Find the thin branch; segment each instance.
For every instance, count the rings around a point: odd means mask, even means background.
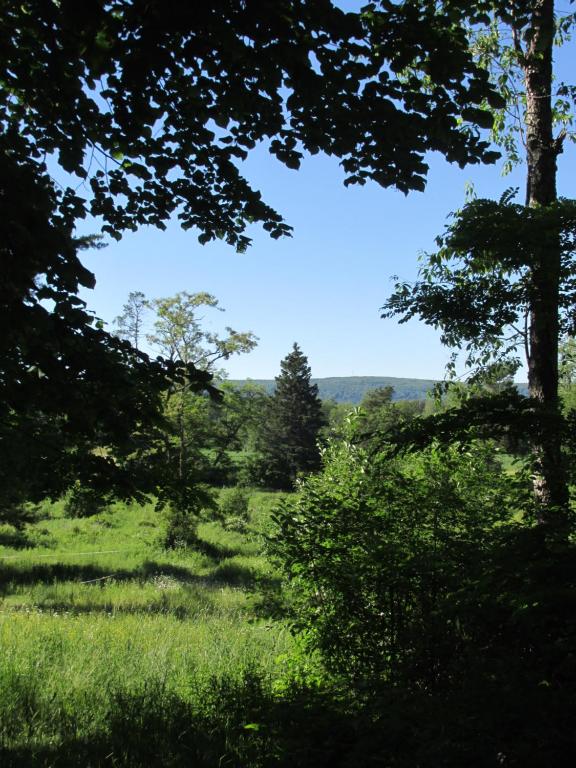
[[[525,328],[523,336],[524,336],[524,347],[525,357],[527,364],[530,359],[529,331],[529,313],[526,309],[524,317],[524,328]]]

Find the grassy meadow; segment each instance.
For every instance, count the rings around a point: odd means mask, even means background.
[[[282,613],[278,577],[263,555],[263,536],[276,495],[257,492],[251,495],[250,520],[245,532],[230,531],[217,522],[200,523],[198,547],[166,550],[161,546],[162,518],[152,505],[126,507],[118,502],[93,518],[67,519],[58,503],[41,509],[40,519],[19,536],[7,528],[0,530],[0,760],[1,766],[249,766],[293,764],[330,765],[330,750],[317,745],[318,718],[310,720],[315,698],[309,695],[315,676],[315,662],[299,652]],[[314,720],[314,738],[305,736]],[[313,755],[315,749],[322,749],[322,757]]]

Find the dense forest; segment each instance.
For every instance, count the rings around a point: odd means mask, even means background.
[[[0,306],[0,753],[1,766],[163,766],[455,768],[555,768],[576,762],[576,564],[574,502],[576,403],[575,290],[576,202],[557,195],[557,173],[564,147],[573,137],[574,84],[562,82],[554,71],[554,46],[570,45],[576,12],[551,0],[376,0],[352,11],[328,0],[216,0],[198,5],[169,0],[0,0],[0,246],[4,269]],[[252,351],[259,341],[251,330],[214,332],[206,318],[222,309],[217,296],[202,290],[152,297],[134,289],[110,326],[94,316],[83,297],[96,283],[81,254],[138,229],[178,223],[205,244],[219,238],[249,259],[250,229],[258,225],[274,239],[290,236],[291,227],[242,173],[242,162],[261,144],[280,163],[297,171],[304,155],[322,153],[339,160],[345,186],[372,183],[407,193],[424,190],[432,151],[452,163],[517,166],[525,171],[525,195],[504,186],[497,200],[469,195],[438,237],[435,252],[421,254],[418,277],[382,297],[382,317],[430,324],[453,354],[443,382],[394,379],[315,380],[300,344],[279,351],[274,385],[226,380],[224,361]],[[523,362],[529,379],[525,388],[513,384]]]

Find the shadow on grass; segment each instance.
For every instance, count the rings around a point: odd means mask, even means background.
[[[6,595],[16,587],[43,584],[49,585],[67,582],[88,583],[104,586],[109,579],[119,582],[134,581],[144,582],[156,576],[168,575],[184,583],[199,583],[203,580],[185,567],[151,561],[147,561],[135,569],[113,569],[91,564],[46,563],[27,566],[0,562],[0,595]]]
[[[241,547],[232,547],[217,543],[208,541],[204,539],[198,539],[194,546],[195,550],[209,557],[217,562],[233,557],[241,552]]]
[[[0,528],[0,545],[14,549],[23,549],[33,547],[34,543],[30,540],[25,532],[16,528],[12,529],[4,528]]]
[[[65,601],[43,601],[36,607],[45,614],[52,614],[79,616],[83,615],[94,616],[100,615],[115,616],[156,616],[171,617],[181,621],[188,620],[213,614],[221,614],[222,610],[217,603],[213,604],[209,601],[204,601],[198,606],[174,603],[168,599],[164,600],[161,596],[157,601],[140,604],[129,604],[119,605],[111,602],[97,604],[89,602]],[[12,609],[15,613],[20,609]]]
[[[55,584],[65,582],[85,582],[94,581],[98,579],[102,580],[113,577],[119,580],[125,580],[135,577],[133,573],[126,571],[117,572],[91,564],[72,564],[54,563],[23,565],[0,563],[0,594],[4,596],[20,586],[30,586],[38,584]]]
[[[260,573],[244,566],[232,562],[228,563],[225,562],[218,566],[207,576],[206,581],[221,585],[251,589],[272,589],[279,588],[280,584],[280,578],[266,574]]]
[[[280,587],[278,579],[234,563],[222,563],[206,575],[198,575],[181,566],[153,561],[146,561],[136,569],[130,570],[109,569],[89,564],[35,564],[28,567],[0,564],[0,596],[7,596],[19,587],[43,584],[48,586],[66,583],[86,584],[100,589],[113,582],[119,583],[136,582],[144,585],[155,578],[169,577],[183,586],[196,587],[209,593],[211,589],[226,587],[250,590],[274,591]],[[161,604],[155,602],[141,606],[116,606],[111,602],[102,606],[79,603],[54,603],[47,601],[40,606],[49,610],[78,613],[85,612],[108,612],[112,611],[138,613],[171,613],[168,591],[163,593],[164,600]],[[177,607],[182,619],[194,613],[192,609]]]
[[[512,690],[503,692],[499,687],[448,692],[409,692],[395,686],[364,706],[340,689],[308,689],[292,683],[281,697],[271,695],[266,681],[255,676],[236,681],[215,681],[195,689],[193,702],[185,701],[159,683],[149,682],[139,691],[109,690],[99,718],[86,726],[86,714],[76,722],[73,705],[61,706],[42,699],[29,683],[0,725],[0,763],[3,768],[108,768],[154,768],[159,765],[174,768],[416,768],[497,768],[505,764],[515,768],[561,768],[576,764],[571,692],[543,692],[536,689],[525,699]]]
[[[113,693],[106,719],[98,723],[97,732],[90,738],[70,737],[70,724],[53,719],[44,734],[49,735],[44,744],[30,732],[18,746],[0,747],[1,768],[75,768],[80,765],[98,768],[111,765],[134,768],[169,766],[173,768],[243,768],[272,766],[296,768],[324,768],[351,765],[342,760],[354,747],[354,729],[349,718],[324,698],[306,691],[279,701],[263,689],[262,682],[255,676],[240,682],[215,682],[198,692],[196,705],[186,702],[174,695],[151,687],[144,694]]]
[[[146,560],[142,565],[132,571],[132,578],[146,581],[154,577],[169,576],[180,582],[188,584],[198,583],[202,580],[188,568],[181,566],[168,563],[160,563],[156,561]]]

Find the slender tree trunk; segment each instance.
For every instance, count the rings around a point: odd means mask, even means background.
[[[184,482],[186,474],[186,440],[184,422],[184,398],[183,393],[180,393],[181,401],[179,405],[178,418],[179,453],[179,481]]]
[[[557,429],[559,410],[558,385],[559,305],[559,289],[561,265],[561,255],[559,233],[551,231],[531,268],[528,374],[530,396],[539,401],[544,426],[534,439],[533,445],[535,458],[534,487],[541,523],[552,523],[564,517],[568,502],[568,490],[561,449],[561,436]],[[531,207],[549,206],[557,200],[556,183],[558,144],[553,138],[551,91],[552,87],[552,53],[554,34],[554,0],[535,0],[530,38],[523,58],[526,92],[527,193],[526,204]]]

